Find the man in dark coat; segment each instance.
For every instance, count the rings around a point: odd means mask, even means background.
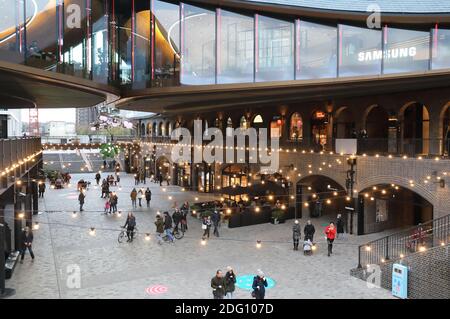
[[[150,205],[152,194],[151,190],[148,187],[145,192],[145,198],[147,203],[147,207],[150,207]]]
[[[162,244],[162,235],[164,232],[164,222],[162,218],[158,213],[156,217],[155,223],[157,236],[158,242],[160,244]]]
[[[211,219],[214,226],[214,229],[213,234],[217,237],[219,237],[218,226],[219,228],[220,218],[220,214],[216,209],[211,216]]]
[[[80,212],[83,211],[83,206],[85,202],[85,195],[83,190],[81,190],[79,196],[78,195],[78,199],[80,206]]]
[[[265,289],[268,285],[268,284],[263,272],[260,270],[258,270],[258,275],[254,277],[253,285],[252,286],[253,290],[253,294],[256,299],[264,299],[265,297]]]
[[[43,199],[45,191],[46,187],[46,184],[43,182],[39,182],[38,185],[38,195],[39,199],[41,196]]]
[[[99,172],[98,171],[95,176],[96,183],[98,186],[101,178],[101,176]]]
[[[211,280],[211,286],[213,290],[213,295],[214,299],[223,299],[225,294],[225,281],[223,277],[222,272],[221,270],[217,270],[216,274]]]
[[[301,237],[301,230],[300,225],[298,220],[295,220],[293,227],[293,238],[294,250],[298,250],[299,242],[299,241]]]
[[[344,236],[344,222],[340,213],[339,215],[338,213],[337,217],[336,226],[337,234],[336,238],[343,238]]]
[[[127,219],[124,226],[123,225],[124,229],[126,226],[127,230],[127,235],[128,239],[127,242],[131,242],[133,241],[134,229],[136,226],[136,220],[134,215],[130,212],[128,215]]]
[[[21,260],[20,262],[23,263],[24,258],[26,250],[28,249],[33,262],[35,257],[32,248],[32,244],[34,237],[32,232],[28,225],[22,233],[22,241]]]
[[[313,237],[315,232],[315,228],[312,224],[310,220],[308,220],[307,223],[304,228],[305,240],[305,241],[309,239],[312,243],[313,241]]]
[[[232,299],[233,297],[233,293],[235,290],[236,279],[236,275],[234,272],[234,271],[231,266],[228,266],[227,268],[227,272],[225,275],[225,291],[227,299]]]
[[[173,222],[171,217],[167,211],[165,212],[164,213],[164,230],[166,235],[172,243],[174,242],[174,238],[172,234],[172,230]]]
[[[176,207],[175,211],[172,216],[173,222],[175,226],[174,228],[176,232],[177,230],[178,232],[178,226],[181,221],[182,217],[182,215],[181,211],[177,208]]]

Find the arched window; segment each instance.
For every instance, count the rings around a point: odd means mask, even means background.
[[[240,128],[245,129],[247,129],[249,126],[249,124],[246,117],[244,116],[242,116],[240,120]]]
[[[299,113],[295,113],[291,115],[290,126],[290,132],[289,136],[291,140],[301,140],[303,137],[303,123],[301,115]]]

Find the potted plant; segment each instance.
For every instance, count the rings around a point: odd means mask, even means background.
[[[272,214],[270,222],[273,224],[285,223],[284,222],[284,211],[280,209],[274,209],[272,212]]]

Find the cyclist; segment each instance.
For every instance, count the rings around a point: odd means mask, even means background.
[[[172,234],[172,229],[173,225],[172,219],[168,212],[164,212],[164,230],[166,235],[172,243],[174,242],[174,238]]]
[[[129,212],[124,226],[123,226],[124,228],[127,227],[127,238],[128,238],[127,242],[131,242],[133,241],[134,229],[136,225],[136,219],[134,215],[130,212]]]

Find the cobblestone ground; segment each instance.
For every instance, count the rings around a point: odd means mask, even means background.
[[[37,258],[33,264],[27,254],[24,264],[18,264],[12,278],[7,281],[7,287],[16,288],[16,298],[211,298],[210,280],[217,269],[224,269],[229,265],[233,266],[238,275],[253,274],[260,268],[277,283],[267,291],[266,298],[392,298],[387,290],[367,287],[366,283],[349,275],[349,270],[356,266],[358,245],[383,235],[353,236],[336,242],[333,257],[327,257],[325,238],[317,233],[322,231],[325,220],[315,220],[318,249],[314,256],[304,256],[301,251],[293,251],[291,241],[292,221],[278,225],[266,224],[230,229],[225,225],[220,228],[220,238],[213,238],[203,247],[200,242],[202,232],[200,222],[189,216],[188,225],[189,229],[184,238],[173,244],[158,245],[154,236],[155,228],[153,224],[156,212],[169,209],[175,200],[179,205],[185,200],[192,202],[196,196],[201,201],[211,197],[182,191],[179,187],[171,186],[163,188],[156,184],[147,182],[153,193],[151,208],[142,207],[134,210],[139,231],[138,239],[132,243],[118,243],[117,238],[121,227],[125,222],[125,212],[121,217],[100,215],[105,201],[100,196],[101,190],[91,185],[86,198],[85,211],[72,218],[72,211],[78,210],[77,192],[74,186],[61,190],[48,189],[40,203],[40,210],[44,212],[33,219],[40,222],[40,229],[34,232],[34,250]],[[121,187],[113,187],[119,198],[118,209],[124,212],[131,210],[129,194],[134,185],[133,176],[122,176]],[[84,178],[95,184],[94,174],[74,174],[72,183]],[[250,292],[237,288],[234,298],[250,298]],[[162,286],[166,288],[149,293],[147,287]],[[97,227],[95,236],[89,235],[89,227]],[[146,232],[153,234],[150,241],[143,239]],[[262,248],[256,249],[256,240],[262,240]],[[80,274],[79,288],[75,275],[79,268]],[[302,230],[306,220],[301,220]]]

